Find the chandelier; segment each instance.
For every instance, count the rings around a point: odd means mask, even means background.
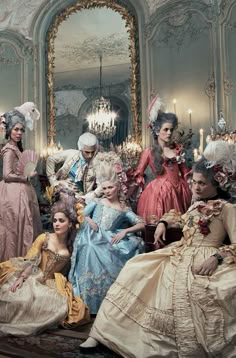
[[[111,104],[110,100],[103,97],[102,94],[102,56],[100,53],[99,57],[100,61],[100,97],[94,101],[92,105],[92,109],[91,113],[87,116],[87,120],[89,125],[89,131],[97,136],[98,139],[103,141],[104,140],[110,139],[116,134],[116,129],[115,120],[117,116],[115,112],[111,108]]]

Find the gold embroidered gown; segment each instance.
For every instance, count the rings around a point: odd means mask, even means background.
[[[143,254],[129,260],[108,292],[106,297],[101,306],[90,335],[97,340],[125,357],[140,358],[156,358],[160,357],[173,358],[206,358],[210,357],[225,358],[236,358],[236,269],[235,256],[225,258],[223,264],[219,265],[212,276],[202,276],[194,274],[192,269],[217,252],[221,251],[223,242],[227,233],[232,244],[223,247],[236,256],[236,206],[221,200],[212,200],[207,202],[200,201],[192,205],[187,212],[178,218],[184,226],[182,240],[167,247],[147,254]]]
[[[36,334],[48,328],[55,328],[60,324],[66,328],[69,328],[89,321],[89,311],[87,307],[79,297],[73,296],[71,285],[62,274],[67,269],[70,261],[70,257],[57,254],[47,248],[47,238],[48,234],[41,234],[35,241],[25,257],[15,258],[0,264],[0,335],[10,334],[19,336]],[[27,278],[22,287],[14,292],[10,292],[10,287],[29,264],[33,265],[32,274]]]

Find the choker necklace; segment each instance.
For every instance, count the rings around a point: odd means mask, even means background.
[[[210,200],[215,200],[220,199],[218,194],[216,195],[215,196],[201,199],[198,200],[206,202]]]

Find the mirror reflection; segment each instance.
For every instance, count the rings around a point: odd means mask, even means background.
[[[95,102],[103,98],[110,103],[110,109],[117,117],[106,124],[108,135],[104,137],[100,136],[103,145],[107,147],[110,142],[117,145],[123,142],[129,133],[132,133],[131,93],[130,89],[131,67],[129,48],[130,39],[125,21],[118,12],[107,8],[93,8],[91,9],[83,9],[72,14],[60,23],[54,44],[55,61],[54,78],[54,84],[56,127],[56,134],[55,141],[60,143],[64,149],[76,148],[78,136],[89,129],[88,117],[94,110]],[[113,126],[116,130],[107,129]]]

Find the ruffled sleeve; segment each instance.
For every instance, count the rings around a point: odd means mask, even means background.
[[[31,247],[28,251],[25,257],[23,257],[11,258],[10,261],[11,263],[17,271],[23,271],[30,265],[32,265],[32,273],[36,273],[38,271],[37,267],[40,265],[41,259],[41,255],[42,247],[45,242],[46,238],[46,233],[39,235],[34,242]]]
[[[28,259],[34,257],[38,254],[41,253],[42,247],[45,242],[46,238],[46,234],[44,233],[40,235],[39,235],[33,243],[31,247],[28,251],[25,257],[23,258]]]
[[[126,214],[126,217],[129,222],[133,225],[135,225],[139,223],[144,223],[144,220],[133,212],[132,210],[128,210]]]
[[[14,168],[13,165],[15,162],[17,157],[19,157],[20,153],[18,149],[13,147],[14,146],[7,145],[2,149],[3,161],[3,178],[5,182],[16,182],[27,183],[27,177],[22,175],[19,175],[14,172]]]
[[[140,185],[144,185],[145,183],[144,177],[144,173],[147,167],[150,163],[151,148],[147,148],[142,154],[139,164],[133,176],[135,180],[136,184]]]
[[[92,214],[94,210],[97,205],[97,202],[95,201],[90,201],[85,207],[83,211],[83,216],[85,216],[83,217],[88,216],[92,217]]]

